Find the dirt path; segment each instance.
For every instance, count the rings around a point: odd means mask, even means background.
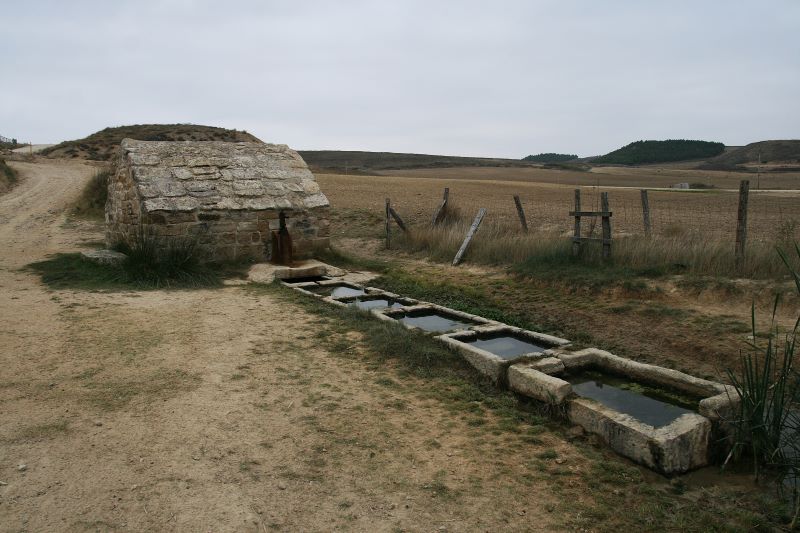
[[[105,292],[50,291],[22,266],[58,251],[70,251],[102,236],[98,227],[70,222],[64,211],[95,169],[83,164],[67,162],[12,163],[23,179],[11,193],[0,198],[0,482],[0,531],[379,531],[402,530],[423,531],[554,530],[554,515],[548,513],[558,497],[530,479],[513,475],[521,460],[508,452],[508,436],[469,426],[439,403],[420,399],[387,386],[383,370],[366,367],[357,357],[341,357],[324,350],[314,333],[319,319],[272,297],[237,287],[197,291]],[[548,434],[539,445],[557,448],[564,457],[574,452],[570,446]]]

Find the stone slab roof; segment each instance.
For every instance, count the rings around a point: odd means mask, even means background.
[[[142,141],[126,139],[121,142],[121,164],[129,166],[145,212],[164,211],[220,210],[306,209],[329,206],[328,200],[321,191],[308,167],[298,153],[284,145],[249,142],[193,141]]]

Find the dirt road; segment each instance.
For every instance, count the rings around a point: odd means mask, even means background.
[[[82,163],[42,161],[33,163],[14,162],[22,183],[0,199],[0,491],[0,531],[226,531],[553,530],[555,516],[546,512],[558,497],[531,479],[516,475],[521,461],[506,451],[506,437],[474,428],[439,404],[386,387],[383,370],[367,369],[358,358],[331,355],[314,335],[319,319],[270,296],[233,286],[215,290],[128,292],[50,291],[22,266],[55,252],[75,250],[101,238],[101,227],[71,221],[64,211],[95,169]],[[556,448],[563,457],[575,453],[569,444],[545,434],[539,446]]]

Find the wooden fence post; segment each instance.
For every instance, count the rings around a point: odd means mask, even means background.
[[[580,252],[581,224],[581,219],[580,215],[576,215],[574,225],[573,254],[574,256],[578,256]],[[580,189],[575,189],[574,193],[575,201],[575,212],[578,213],[581,211],[581,206]]]
[[[524,232],[527,233],[528,231],[528,226],[526,220],[525,214],[523,208],[519,195],[515,195],[513,196],[520,222]]]
[[[391,211],[390,203],[390,199],[386,197],[385,204],[385,223],[386,245],[386,249],[390,249],[390,242],[391,238],[390,231],[390,209]]]
[[[392,217],[396,222],[400,228],[403,232],[407,232],[407,228],[404,222],[397,212],[391,207],[389,207],[389,212]]]
[[[481,222],[484,217],[486,212],[486,208],[480,208],[478,213],[471,226],[465,238],[452,263],[453,266],[458,265],[461,261],[469,245]]]
[[[602,218],[602,255],[603,259],[608,259],[611,254],[611,228],[609,204],[607,191],[606,192],[601,193],[601,212],[603,213]]]
[[[445,188],[442,202],[436,211],[434,215],[432,225],[434,226],[439,223],[446,213],[446,209],[449,197],[449,188]]]
[[[645,189],[641,189],[641,198],[643,213],[644,232],[646,237],[651,237],[650,207],[649,209],[648,191]]]
[[[741,180],[740,185],[736,235],[735,258],[735,265],[737,272],[741,272],[744,266],[745,260],[745,254],[747,231],[747,218],[749,194],[749,180]]]

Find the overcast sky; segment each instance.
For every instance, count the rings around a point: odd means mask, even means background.
[[[248,130],[264,141],[284,143],[298,149],[341,149],[509,157],[552,151],[590,155],[604,153],[638,139],[688,138],[721,141],[734,146],[764,139],[800,138],[800,0],[538,1],[193,1],[0,1],[2,64],[0,79],[0,135],[43,144],[82,137],[110,125],[187,122]]]

